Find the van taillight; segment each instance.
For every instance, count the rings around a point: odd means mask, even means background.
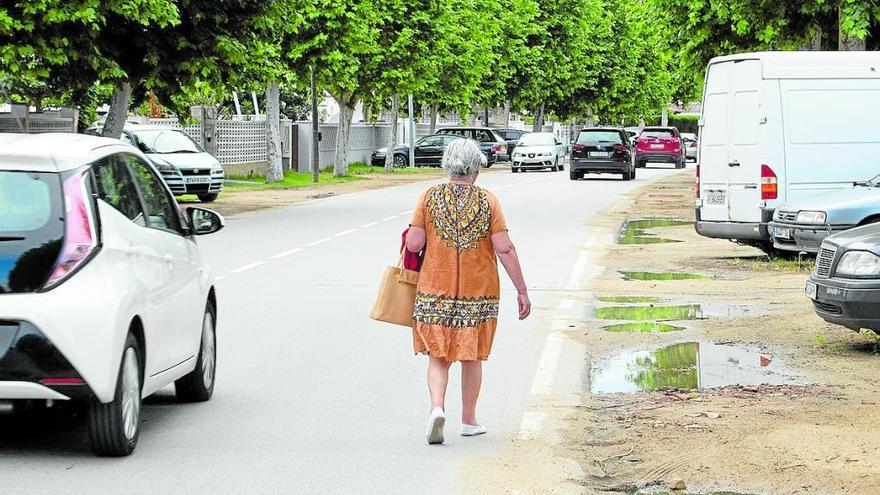
[[[777,199],[778,195],[778,180],[774,171],[766,164],[762,164],[761,169],[761,198],[765,200],[770,199]]]
[[[699,162],[696,166],[696,198],[700,199],[700,167]]]
[[[88,178],[88,169],[83,169],[75,172],[63,182],[63,189],[65,208],[65,233],[60,255],[44,287],[51,288],[64,280],[86,261],[97,246],[97,238],[94,228],[94,222],[91,209],[87,203],[89,196],[86,189],[86,182]]]

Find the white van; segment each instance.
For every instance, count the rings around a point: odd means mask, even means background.
[[[713,58],[708,65],[704,88],[697,174],[696,231],[703,236],[728,239],[765,248],[773,247],[766,228],[775,207],[779,204],[831,190],[852,187],[853,181],[864,181],[880,173],[880,52],[762,52]]]

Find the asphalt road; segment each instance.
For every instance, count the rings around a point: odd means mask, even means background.
[[[218,373],[214,397],[209,403],[177,405],[170,389],[147,399],[138,449],[129,459],[93,458],[82,419],[66,413],[23,417],[0,416],[0,484],[7,493],[219,493],[436,494],[462,493],[460,471],[470,460],[499,452],[517,435],[533,388],[537,365],[556,303],[564,295],[588,231],[583,227],[590,217],[645,181],[669,174],[670,170],[640,169],[635,182],[623,182],[616,176],[594,176],[578,182],[569,181],[567,172],[514,174],[498,172],[484,174],[477,183],[495,192],[501,202],[531,290],[535,313],[526,323],[516,320],[515,291],[503,274],[502,308],[493,354],[484,368],[484,386],[477,415],[490,432],[479,438],[458,437],[460,406],[457,368],[453,369],[447,403],[446,445],[429,447],[424,437],[429,405],[425,381],[426,357],[413,355],[409,330],[375,322],[367,318],[384,266],[395,263],[401,235],[426,182],[338,197],[230,218],[224,231],[199,241],[219,276]]]

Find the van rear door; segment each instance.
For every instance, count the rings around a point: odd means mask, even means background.
[[[703,107],[703,125],[700,141],[700,195],[702,199],[701,218],[710,221],[761,222],[760,160],[758,142],[760,104],[761,61],[756,60],[741,60],[712,64],[708,72]]]

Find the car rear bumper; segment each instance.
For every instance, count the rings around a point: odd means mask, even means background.
[[[761,210],[762,222],[745,222],[713,221],[701,220],[700,208],[696,208],[696,214],[695,229],[697,233],[705,237],[725,239],[741,241],[757,241],[764,242],[771,241],[768,230],[768,223],[772,218],[773,210]]]
[[[800,252],[817,253],[822,242],[828,236],[854,227],[854,225],[848,226],[832,226],[830,231],[826,228],[817,228],[817,226],[808,226],[793,224],[788,224],[777,222],[770,222],[768,228],[775,248],[782,250]],[[774,228],[781,229],[789,229],[791,233],[791,238],[776,237],[772,235]]]
[[[644,152],[636,152],[636,161],[671,163],[675,163],[682,159],[680,153]]]
[[[0,327],[0,399],[86,399],[95,397],[91,390],[78,372],[43,332],[29,322],[6,320]]]
[[[620,173],[629,168],[630,162],[625,159],[593,159],[573,158],[571,162],[570,169],[576,172],[604,171]]]
[[[814,310],[823,320],[857,331],[864,328],[880,331],[880,279],[874,280],[846,280],[834,278],[828,279],[818,278],[814,274],[809,277],[809,282],[816,284],[816,299],[812,299]]]

